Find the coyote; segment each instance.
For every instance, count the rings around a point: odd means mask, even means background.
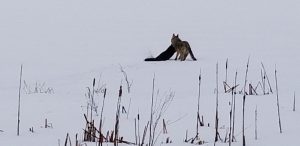
[[[194,56],[190,46],[188,42],[186,41],[182,41],[179,37],[177,33],[177,35],[173,34],[171,41],[172,46],[174,47],[176,51],[176,55],[175,60],[177,60],[178,56],[181,61],[184,61],[188,55],[189,53],[191,57],[195,62],[196,58]]]

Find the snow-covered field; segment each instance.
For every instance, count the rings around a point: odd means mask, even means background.
[[[65,136],[69,133],[74,146],[75,134],[79,133],[79,140],[83,140],[83,130],[85,126],[84,116],[88,100],[86,96],[88,87],[92,88],[93,79],[96,78],[96,87],[105,87],[107,91],[103,115],[105,132],[114,128],[119,86],[123,86],[122,104],[129,113],[120,115],[120,134],[126,141],[135,142],[134,120],[140,113],[140,134],[150,118],[152,87],[152,80],[155,75],[155,86],[154,97],[157,108],[163,99],[174,93],[174,97],[158,125],[156,145],[162,145],[168,136],[172,141],[171,146],[191,145],[184,142],[187,130],[189,138],[195,137],[198,89],[198,77],[201,69],[202,77],[200,103],[200,115],[203,115],[205,126],[200,128],[200,139],[205,141],[205,145],[210,146],[214,144],[214,136],[216,93],[216,63],[219,65],[219,129],[222,140],[229,128],[230,93],[224,93],[223,84],[225,80],[225,64],[228,57],[228,85],[233,86],[236,70],[238,74],[237,81],[237,90],[243,90],[248,56],[250,60],[247,87],[249,83],[255,86],[261,81],[262,62],[263,62],[274,94],[263,96],[247,96],[245,111],[245,133],[247,146],[283,146],[299,146],[300,114],[297,105],[300,81],[299,76],[300,16],[300,1],[292,0],[206,1],[192,0],[188,1],[172,0],[157,1],[133,0],[129,1],[63,0],[42,1],[38,0],[10,0],[12,1],[0,1],[0,146],[53,146],[64,145]],[[183,62],[172,59],[164,62],[143,62],[144,58],[157,55],[168,47],[173,33],[178,33],[183,40],[188,40],[198,61],[187,60]],[[236,94],[236,120],[235,135],[236,141],[231,145],[242,145],[242,94]],[[21,99],[20,136],[17,136],[17,122],[19,78],[21,64],[23,64]],[[277,69],[281,120],[283,133],[279,133],[277,110],[275,80],[275,64]],[[54,89],[52,94],[38,93],[28,94],[28,90],[34,91],[35,84],[44,84],[43,89]],[[94,96],[99,113],[102,106],[103,92]],[[256,106],[258,110],[258,139],[255,141],[255,110]],[[166,122],[168,134],[160,134],[163,118]],[[126,72],[128,80],[132,83],[128,94],[126,80],[120,68]],[[296,93],[296,111],[292,112],[294,92]],[[44,128],[45,119],[52,124],[52,128]],[[229,145],[219,141],[215,145]],[[98,126],[100,117],[94,117]],[[94,142],[87,145],[96,145]],[[263,92],[259,87],[258,92]],[[29,132],[32,127],[34,132]]]

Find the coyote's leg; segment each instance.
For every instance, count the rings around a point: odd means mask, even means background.
[[[179,54],[176,50],[176,55],[175,60],[177,60]],[[180,55],[179,58],[180,60]]]
[[[180,55],[180,60],[183,61],[184,61],[184,56],[183,51]]]
[[[183,61],[186,60],[186,59],[188,55],[188,53],[185,53],[184,58],[183,56]]]

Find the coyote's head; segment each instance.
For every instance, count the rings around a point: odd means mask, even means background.
[[[173,34],[171,40],[171,44],[174,46],[177,42],[181,41],[178,34],[177,35]]]

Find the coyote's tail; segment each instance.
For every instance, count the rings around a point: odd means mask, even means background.
[[[197,60],[194,55],[189,44],[188,45],[188,50],[191,57],[195,62]]]

